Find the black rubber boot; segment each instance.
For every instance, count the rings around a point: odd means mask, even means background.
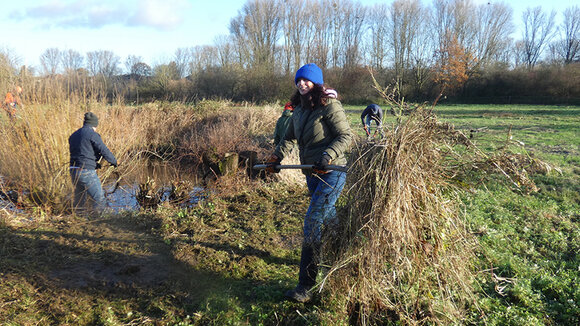
[[[299,283],[295,289],[287,291],[285,295],[291,300],[303,303],[308,302],[312,299],[312,294],[310,290],[316,283],[316,279],[318,272],[318,268],[315,249],[312,245],[303,245],[301,255],[299,278]]]

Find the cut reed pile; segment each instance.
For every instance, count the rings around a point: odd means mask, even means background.
[[[322,255],[333,265],[322,284],[356,324],[382,324],[397,321],[406,325],[459,322],[463,317],[465,306],[472,303],[473,260],[475,240],[469,235],[459,214],[450,176],[454,175],[458,163],[454,157],[454,148],[466,142],[466,138],[449,126],[440,124],[430,110],[418,109],[407,119],[387,131],[385,140],[377,143],[358,143],[352,156],[355,160],[351,164],[345,195],[346,199],[339,214],[339,228],[330,232]]]

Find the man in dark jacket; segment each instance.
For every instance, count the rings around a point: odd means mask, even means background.
[[[82,211],[87,210],[100,212],[106,207],[106,202],[103,189],[99,178],[95,170],[100,167],[98,162],[102,157],[112,165],[117,167],[117,161],[115,157],[103,142],[100,136],[95,130],[98,125],[98,118],[93,112],[87,112],[84,116],[84,122],[83,127],[74,132],[69,138],[70,160],[70,172],[72,181],[74,188],[74,208]]]

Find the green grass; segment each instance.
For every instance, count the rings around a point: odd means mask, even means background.
[[[257,181],[219,196],[211,196],[198,207],[187,209],[164,207],[151,211],[112,216],[100,221],[87,221],[71,217],[55,217],[39,224],[13,226],[0,224],[0,320],[7,325],[284,325],[334,325],[348,322],[343,310],[336,311],[338,304],[324,293],[308,306],[284,301],[282,293],[295,285],[297,277],[303,215],[309,205],[305,188]],[[580,210],[579,107],[535,106],[479,106],[437,106],[436,111],[441,120],[450,122],[468,135],[470,130],[485,129],[474,134],[472,140],[488,151],[504,143],[510,128],[513,138],[526,144],[521,150],[561,168],[561,174],[556,171],[531,176],[540,190],[529,194],[514,189],[499,176],[490,176],[484,184],[474,184],[474,191],[462,194],[464,217],[470,230],[479,239],[478,256],[477,298],[473,305],[466,308],[465,325],[575,325],[580,323]],[[354,130],[361,136],[360,114],[364,107],[346,106]],[[78,278],[66,270],[73,267],[85,277]],[[391,126],[395,118],[386,112],[386,125]],[[131,274],[131,268],[136,261],[142,270]],[[90,279],[89,286],[74,283]],[[106,276],[112,277],[117,283],[108,283]]]
[[[476,130],[482,128],[487,128],[480,132],[476,132],[474,136],[477,143],[481,144],[483,149],[492,149],[494,144],[505,140],[510,129],[513,139],[523,142],[526,150],[540,158],[564,167],[576,166],[580,165],[580,107],[552,106],[496,105],[492,106],[474,105],[472,106],[437,106],[435,111],[442,121],[448,121],[454,124],[458,129],[463,130],[468,134],[470,130]]]

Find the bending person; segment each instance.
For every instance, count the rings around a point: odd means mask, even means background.
[[[375,104],[369,104],[363,111],[361,115],[361,121],[368,138],[374,137],[378,132],[382,138],[384,135],[382,128],[383,112],[379,105]],[[374,121],[376,125],[376,129],[373,135],[371,137],[371,122]]]

